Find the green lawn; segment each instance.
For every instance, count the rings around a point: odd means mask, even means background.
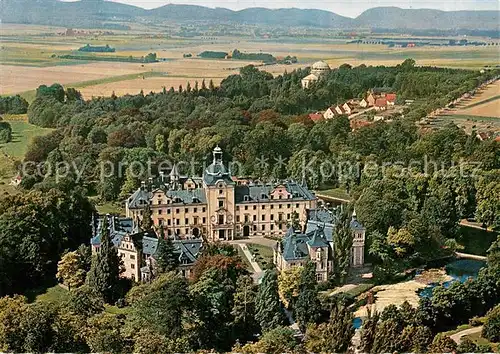
[[[120,205],[116,203],[108,202],[110,203],[99,204],[101,205],[95,205],[96,208],[99,214],[116,214],[124,216],[125,212],[124,208]]]
[[[65,289],[58,285],[56,285],[51,287],[42,289],[34,289],[26,293],[26,298],[27,296],[29,302],[42,302],[47,304],[56,305],[60,304],[69,299],[69,292]]]
[[[363,283],[356,286],[356,287],[344,292],[354,297],[356,297],[366,292],[374,287],[374,284],[372,283]]]
[[[484,230],[466,226],[460,225],[459,231],[459,235],[457,239],[458,243],[464,246],[464,250],[461,252],[477,255],[485,256],[488,249],[494,240],[495,241],[497,239],[498,233],[491,231],[491,232]]]
[[[329,197],[336,198],[334,199],[350,200],[351,198],[345,189],[341,188],[331,188],[333,189],[318,190],[314,192],[319,195],[323,195]]]
[[[28,123],[26,119],[22,120],[20,119],[18,120],[12,120],[8,121],[12,128],[12,141],[6,144],[0,144],[0,147],[2,151],[13,158],[22,159],[28,150],[28,146],[32,139],[37,136],[45,135],[52,131],[52,129],[44,128],[39,127]]]
[[[256,261],[262,269],[265,269],[269,264],[273,264],[273,252],[272,248],[265,246],[257,244],[247,244],[248,248],[250,252],[254,255]]]

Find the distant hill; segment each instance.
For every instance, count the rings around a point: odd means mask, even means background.
[[[395,7],[379,7],[367,10],[355,19],[353,23],[354,27],[369,28],[408,29],[435,29],[439,30],[452,29],[469,29],[496,30],[500,30],[500,11],[444,11],[429,9],[403,9]]]
[[[63,2],[56,0],[0,0],[0,19],[5,23],[25,23],[53,25],[72,27],[101,27],[108,21],[133,21],[139,18],[146,18],[154,22],[155,19],[166,19],[178,22],[204,22],[208,21],[229,22],[283,26],[310,26],[343,29],[372,28],[403,29],[433,29],[437,30],[464,29],[499,30],[500,11],[461,11],[451,12],[423,9],[402,9],[394,7],[381,7],[368,10],[355,19],[348,18],[328,11],[309,9],[298,9],[292,8],[282,9],[250,8],[238,11],[221,8],[210,8],[201,6],[169,4],[152,10],[146,10],[139,7],[101,0],[85,0],[74,2]]]

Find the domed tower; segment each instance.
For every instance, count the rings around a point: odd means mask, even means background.
[[[330,67],[329,66],[326,62],[322,61],[317,61],[319,62],[314,63],[311,70],[311,73],[319,77],[320,76],[325,73],[327,73],[330,71]]]

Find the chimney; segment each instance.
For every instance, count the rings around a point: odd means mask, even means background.
[[[146,190],[146,185],[145,181],[141,181],[141,190],[144,191]]]

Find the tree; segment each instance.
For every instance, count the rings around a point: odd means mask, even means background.
[[[277,327],[264,333],[258,342],[253,344],[248,344],[241,348],[241,352],[247,354],[267,353],[271,354],[292,353],[297,349],[298,343],[295,337],[295,332],[293,329],[286,327]]]
[[[330,316],[329,322],[318,324],[320,325],[310,324],[308,327],[305,336],[305,345],[308,351],[313,352],[326,352],[337,353],[346,352],[350,345],[355,332],[353,325],[353,313],[343,305],[337,304],[333,306]]]
[[[56,276],[64,284],[68,286],[68,290],[71,290],[72,287],[78,287],[82,285],[85,281],[85,273],[84,269],[81,269],[81,263],[79,255],[76,251],[66,253],[58,263],[58,272]]]
[[[487,339],[491,342],[500,342],[500,305],[497,305],[496,307],[490,310],[487,314],[487,318],[482,331],[482,336]]]
[[[266,332],[285,324],[285,318],[279,298],[278,291],[277,273],[276,270],[266,270],[259,288],[256,299],[256,310],[255,319],[258,321],[263,332]]]
[[[129,352],[132,350],[128,349],[126,341],[121,332],[122,323],[117,316],[103,312],[88,319],[88,324],[85,330],[85,337],[91,352],[103,352],[118,353]]]
[[[164,336],[169,339],[174,339],[179,338],[184,334],[183,325],[183,317],[186,311],[190,308],[191,302],[189,294],[187,282],[184,278],[172,273],[167,273],[162,275],[151,283],[146,285],[141,291],[143,296],[132,304],[132,315],[134,323],[134,327],[138,329],[144,328],[149,329]]]
[[[380,319],[380,314],[376,310],[373,314],[369,309],[367,318],[363,322],[361,334],[360,348],[362,352],[367,353],[371,353],[372,351],[373,344],[375,340],[376,336],[376,331],[378,323]]]
[[[457,350],[457,345],[455,341],[448,336],[440,333],[441,334],[436,335],[429,349],[431,353],[449,353],[453,352]]]
[[[402,332],[402,328],[396,320],[392,319],[387,320],[379,323],[376,330],[376,335],[375,340],[373,344],[372,351],[374,353],[381,353],[398,351],[400,347],[400,341],[399,337]]]
[[[347,213],[344,212],[339,215],[339,220],[335,228],[333,239],[333,253],[334,255],[332,276],[330,280],[336,285],[340,285],[345,284],[347,278],[350,265],[351,253],[353,242],[353,234],[350,225],[350,219]]]
[[[280,296],[286,308],[293,307],[298,296],[300,291],[300,281],[305,267],[300,266],[296,266],[286,269],[282,270],[278,275],[278,287]]]
[[[179,258],[175,252],[175,249],[172,241],[169,236],[165,239],[163,228],[161,228],[159,237],[158,242],[158,246],[157,253],[155,257],[156,261],[156,265],[160,273],[173,271],[177,270],[179,263]]]
[[[78,315],[88,317],[98,314],[104,310],[104,303],[102,298],[91,288],[85,285],[75,289],[71,290],[69,294],[69,298],[65,307],[68,310]]]
[[[100,294],[107,303],[110,303],[118,298],[119,284],[121,269],[122,267],[121,260],[110,238],[109,231],[108,221],[107,217],[104,217],[100,232],[100,246],[98,251],[93,257],[91,267],[86,280],[87,284],[99,294]]]
[[[231,313],[233,317],[233,327],[236,334],[236,338],[240,340],[249,340],[253,338],[254,334],[258,332],[259,326],[255,318],[255,311],[257,290],[252,278],[249,276],[240,276],[237,281],[236,288],[233,298],[233,307]]]
[[[23,352],[23,345],[25,337],[23,332],[19,331],[23,318],[27,311],[27,307],[26,298],[22,296],[17,295],[13,297],[6,297],[0,298],[0,350],[3,352]]]
[[[466,336],[461,338],[460,343],[457,348],[458,353],[477,353],[478,349],[476,345],[469,337]]]
[[[317,322],[321,314],[321,305],[318,296],[318,287],[316,279],[316,264],[308,260],[301,275],[299,286],[299,293],[294,310],[295,319],[301,328],[305,329],[308,324]]]
[[[150,207],[148,203],[145,208],[143,212],[140,226],[143,231],[147,231],[152,229],[154,225],[153,222],[152,216],[152,212]]]

